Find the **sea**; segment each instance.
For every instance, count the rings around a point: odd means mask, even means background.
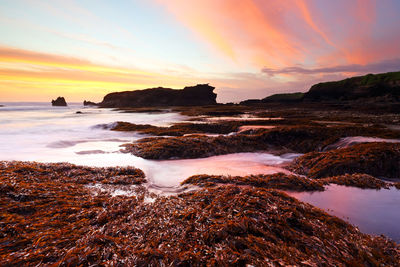
[[[95,167],[124,166],[132,166],[143,170],[148,181],[148,187],[156,193],[168,195],[179,191],[180,183],[187,178],[195,174],[226,175],[239,176],[255,174],[271,174],[281,172],[290,173],[281,166],[290,162],[301,154],[291,154],[275,155],[271,153],[237,153],[196,159],[172,160],[148,160],[129,154],[121,152],[121,145],[132,142],[148,136],[134,132],[122,132],[110,130],[116,122],[121,121],[139,124],[149,124],[157,126],[169,126],[175,123],[188,121],[189,117],[173,112],[145,113],[127,113],[112,109],[83,106],[81,103],[71,103],[66,107],[54,107],[49,103],[30,102],[20,103],[2,102],[0,109],[0,161],[33,161],[47,163],[66,162],[78,165]],[[393,189],[367,190],[331,185],[326,191],[313,193],[300,193],[288,192],[292,196],[316,206],[355,225],[363,232],[379,235],[383,234],[400,243],[400,207],[400,190]]]

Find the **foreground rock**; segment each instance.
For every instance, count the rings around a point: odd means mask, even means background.
[[[292,170],[297,173],[305,175],[312,178],[320,178],[339,175],[358,173],[365,173],[376,177],[395,178],[400,177],[400,144],[396,143],[383,143],[372,143],[358,144],[351,147],[333,150],[325,152],[312,152],[304,155],[296,159],[290,168]]]
[[[146,191],[140,185],[143,181],[143,173],[133,168],[109,168],[105,169],[85,168],[67,164],[44,164],[20,162],[0,162],[0,266],[41,265],[73,266],[78,265],[146,266],[167,265],[231,265],[282,266],[291,265],[332,266],[337,265],[370,266],[379,265],[394,266],[400,261],[400,246],[382,237],[375,237],[361,233],[354,227],[320,210],[277,191],[256,187],[225,185],[214,188],[205,188],[198,191],[174,196],[157,198],[155,202],[145,202]],[[92,189],[94,184],[118,187],[139,183],[136,195],[112,197],[109,193]]]
[[[202,135],[181,136],[177,137],[147,138],[141,139],[134,143],[124,145],[125,149],[123,151],[148,159],[195,158],[225,154],[243,152],[253,152],[267,150],[289,150],[302,153],[306,153],[312,151],[319,151],[343,137],[360,135],[396,138],[400,137],[400,132],[379,128],[371,127],[341,126],[337,127],[311,126],[303,125],[305,126],[296,126],[278,127],[271,129],[261,129],[253,131],[240,133],[235,135],[214,137]]]
[[[188,178],[182,182],[182,185],[186,185],[190,184],[202,187],[213,187],[228,184],[242,186],[247,186],[258,187],[266,189],[279,189],[289,191],[295,191],[299,192],[310,191],[324,191],[326,185],[335,184],[360,188],[365,189],[376,189],[378,190],[383,188],[388,189],[392,186],[394,186],[399,189],[398,185],[399,183],[392,183],[383,181],[370,175],[357,173],[349,175],[350,174],[319,179],[311,179],[303,176],[289,175],[281,173],[269,175],[253,175],[241,177],[239,176],[207,175],[195,175]]]
[[[151,107],[174,106],[191,106],[212,105],[216,105],[216,94],[212,91],[216,88],[206,84],[199,84],[195,86],[186,87],[181,90],[177,90],[173,89],[160,87],[142,90],[119,92],[111,93],[105,96],[103,100],[99,105],[102,107],[110,107],[114,108],[121,107]]]
[[[213,133],[226,134],[237,131],[242,124],[238,122],[213,124],[209,123],[177,123],[171,126],[167,127],[161,127],[145,124],[134,124],[127,122],[116,122],[115,126],[110,130],[119,131],[135,131],[144,134],[159,136],[182,136],[186,134],[201,133]]]
[[[190,184],[202,187],[211,187],[226,184],[242,186],[247,186],[258,187],[266,189],[277,189],[295,191],[324,191],[324,184],[322,181],[309,179],[304,177],[292,175],[288,175],[281,173],[277,174],[269,175],[254,175],[242,177],[238,176],[206,175],[198,175],[192,176],[183,181],[182,185]]]
[[[64,97],[59,97],[55,100],[52,100],[51,102],[53,107],[54,106],[67,106],[67,105],[66,101]]]

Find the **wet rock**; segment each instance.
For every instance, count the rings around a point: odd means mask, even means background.
[[[192,176],[183,181],[182,185],[190,184],[198,186],[205,187],[215,186],[223,184],[229,184],[243,186],[251,186],[263,188],[277,189],[297,191],[323,191],[324,187],[322,182],[304,177],[292,175],[288,175],[281,173],[270,175],[254,175],[242,177],[238,176],[207,175],[198,175]]]
[[[145,202],[146,191],[144,187],[137,187],[132,196],[112,196],[110,186],[122,187],[143,182],[143,173],[133,168],[96,168],[80,167],[69,164],[44,164],[29,162],[0,162],[0,265],[12,266],[31,265],[111,265],[115,266],[198,265],[245,265],[264,266],[266,262],[271,265],[294,265],[305,264],[313,266],[370,265],[396,266],[400,259],[400,247],[382,236],[376,237],[360,233],[357,228],[310,205],[299,201],[283,193],[263,187],[256,178],[248,180],[257,186],[238,186],[231,184],[221,184],[217,187],[206,187],[199,190],[174,196],[156,198],[154,202]],[[106,185],[107,191],[93,191],[92,186],[98,183]],[[274,186],[284,181],[279,175],[267,182]]]
[[[322,182],[329,184],[335,184],[349,186],[356,187],[364,189],[381,189],[383,188],[388,189],[390,185],[390,183],[381,180],[370,175],[366,174],[354,173],[356,174],[348,174],[337,176],[330,177],[318,180]]]
[[[53,107],[54,106],[67,106],[67,104],[64,97],[59,97],[55,100],[52,100],[51,102]]]
[[[377,177],[400,178],[400,144],[394,143],[367,143],[365,144],[358,144],[351,147],[324,152],[314,152],[308,153],[296,159],[290,168],[292,170],[297,173],[305,175],[312,178],[320,178],[347,174],[360,173],[365,173]]]
[[[134,143],[124,145],[125,149],[123,151],[148,159],[192,158],[206,157],[211,156],[231,153],[246,152],[253,152],[267,150],[277,150],[286,149],[297,152],[304,153],[312,151],[320,151],[330,144],[334,143],[342,137],[356,135],[362,132],[364,136],[400,137],[400,132],[388,130],[383,128],[367,127],[357,127],[341,126],[333,127],[304,125],[306,126],[286,126],[276,127],[272,129],[259,129],[228,136],[212,136],[198,135],[158,138],[147,138],[141,139]]]
[[[147,125],[134,124],[126,122],[117,122],[111,130],[118,131],[135,131],[139,132],[143,134],[148,134],[158,136],[182,136],[187,134],[202,133],[212,133],[227,134],[238,130],[240,123],[236,122],[218,123],[177,123],[171,126],[167,127],[161,127],[145,124]]]

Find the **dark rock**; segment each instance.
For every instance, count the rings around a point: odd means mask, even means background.
[[[55,100],[52,100],[52,106],[67,106],[67,104],[64,97],[59,97]]]
[[[148,159],[196,158],[233,153],[279,150],[289,150],[302,153],[306,153],[312,151],[320,151],[331,144],[346,136],[356,136],[362,134],[365,136],[377,136],[385,138],[398,138],[400,133],[383,128],[347,126],[339,127],[309,126],[299,126],[278,127],[270,129],[261,129],[250,132],[252,133],[244,132],[227,136],[222,135],[218,136],[194,135],[172,137],[144,138],[130,144],[125,144],[123,152],[130,153],[143,158]],[[130,128],[134,130],[152,134],[162,133],[161,129],[148,128],[146,125],[132,125],[124,123],[118,123],[113,130],[125,130]],[[177,128],[175,133],[182,133],[182,129]],[[343,174],[341,173],[332,173],[328,176]],[[172,134],[172,128],[169,129]]]
[[[80,111],[76,111],[76,114],[84,114]]]
[[[292,93],[276,94],[269,96],[261,100],[261,102],[265,103],[272,102],[297,102],[302,101],[304,94],[305,93],[297,92],[296,93]]]
[[[308,92],[304,96],[304,100],[313,101],[329,100],[333,101],[344,100],[344,101],[361,99],[369,99],[380,102],[398,101],[400,97],[400,72],[388,72],[390,73],[374,74],[370,74],[363,76],[349,78],[339,81],[319,83],[312,86]]]
[[[86,106],[97,106],[98,104],[93,102],[84,100],[83,105]]]
[[[102,107],[144,107],[167,106],[189,106],[212,105],[216,104],[216,94],[212,91],[216,88],[206,84],[198,84],[198,85],[189,87],[179,90],[161,87],[141,90],[120,92],[111,93],[105,96],[103,100],[99,105]]]
[[[396,178],[400,177],[400,144],[394,143],[382,143],[370,143],[358,144],[351,147],[324,152],[310,152],[296,159],[292,164],[290,169],[299,174],[305,175],[311,178],[321,178],[348,174],[363,173],[377,177]]]

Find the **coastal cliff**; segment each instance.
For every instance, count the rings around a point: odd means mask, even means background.
[[[313,101],[330,100],[348,101],[361,99],[365,99],[389,101],[395,101],[399,100],[400,94],[400,72],[388,72],[390,73],[374,74],[370,74],[363,76],[354,77],[338,81],[320,83],[313,85],[307,93],[305,93],[303,100]]]
[[[389,73],[373,74],[369,74],[362,76],[353,77],[338,81],[324,82],[312,85],[308,92],[304,93],[297,92],[297,93],[276,94],[260,99],[251,99],[240,102],[243,105],[261,105],[271,103],[300,103],[304,102],[308,103],[315,102],[358,102],[363,103],[365,100],[369,105],[372,103],[397,103],[400,99],[400,72],[387,72]]]
[[[216,88],[206,84],[199,84],[195,86],[186,87],[180,90],[160,87],[134,91],[116,92],[107,94],[99,105],[102,107],[144,107],[167,106],[192,106],[211,105],[216,104],[216,94],[212,91]]]

